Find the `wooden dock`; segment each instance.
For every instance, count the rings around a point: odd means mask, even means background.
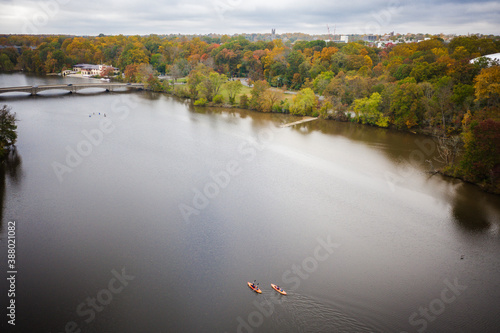
[[[292,126],[303,123],[313,121],[318,119],[318,117],[304,117],[304,118],[298,121],[286,124],[280,126],[280,128],[283,128]]]

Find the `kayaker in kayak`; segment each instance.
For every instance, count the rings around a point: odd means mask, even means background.
[[[288,294],[279,286],[274,284],[271,284],[272,288],[278,292],[283,295],[284,295]]]

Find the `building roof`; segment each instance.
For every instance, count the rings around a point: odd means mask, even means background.
[[[483,57],[490,59],[491,61],[495,61],[500,62],[500,53],[496,53],[494,54],[484,55],[484,56],[472,59],[472,60],[469,62],[474,63],[479,59]]]
[[[99,69],[99,66],[98,65],[88,64],[77,64],[72,67],[75,67],[85,69]]]
[[[98,70],[111,67],[115,70],[118,70],[118,68],[108,65],[102,65],[84,64],[77,64],[72,67],[74,68],[79,68],[83,70]]]

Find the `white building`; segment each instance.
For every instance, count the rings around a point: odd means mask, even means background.
[[[470,63],[474,63],[480,59],[481,58],[488,58],[486,59],[490,60],[490,66],[492,62],[495,62],[500,63],[500,53],[496,53],[494,54],[484,55],[484,56],[472,59],[470,62]]]
[[[101,76],[103,75],[105,70],[109,68],[113,68],[113,73],[118,73],[119,69],[114,67],[102,64],[97,65],[89,64],[78,64],[73,66],[73,71],[77,72],[81,72],[82,75],[89,76],[97,76],[97,75]]]

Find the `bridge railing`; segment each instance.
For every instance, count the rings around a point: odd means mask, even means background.
[[[113,91],[113,88],[125,87],[126,88],[144,89],[144,84],[140,83],[85,83],[81,84],[77,83],[75,84],[44,85],[23,86],[13,87],[4,87],[0,88],[0,94],[4,93],[13,92],[26,92],[32,95],[36,95],[39,91],[54,90],[67,90],[71,92],[76,92],[83,89],[90,88],[102,88],[106,91]]]

